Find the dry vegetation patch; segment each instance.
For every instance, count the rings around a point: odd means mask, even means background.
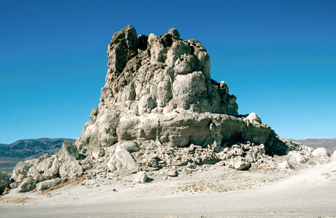
[[[51,191],[59,189],[68,185],[75,186],[82,182],[86,177],[86,174],[84,174],[77,179],[73,181],[69,178],[67,182],[63,183],[60,184],[52,187],[44,191],[42,194],[45,195],[51,192]]]
[[[83,181],[86,177],[86,174],[84,174],[77,179],[73,181],[70,181],[70,184],[73,186],[77,185]]]
[[[26,203],[27,201],[33,199],[29,197],[24,197],[22,198],[18,198],[13,200],[7,201],[10,203]]]

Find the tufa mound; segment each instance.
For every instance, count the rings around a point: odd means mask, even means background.
[[[58,154],[51,156],[45,155],[37,159],[19,163],[13,171],[11,188],[18,187],[18,191],[23,192],[32,190],[36,187],[42,191],[56,185],[80,178],[84,173],[88,180],[109,173],[120,176],[139,172],[136,177],[139,182],[149,181],[145,172],[159,173],[174,177],[185,171],[193,172],[206,164],[215,164],[240,170],[254,169],[285,170],[301,165],[313,160],[312,149],[279,137],[254,113],[247,115],[238,115],[236,97],[230,94],[227,84],[223,81],[218,83],[210,78],[210,58],[202,44],[196,39],[182,40],[177,29],[171,29],[163,35],[138,35],[132,26],[128,26],[113,35],[112,40],[108,46],[107,54],[109,59],[105,86],[102,88],[100,102],[90,115],[91,121],[85,124],[82,134],[77,139],[75,143],[66,142]],[[273,155],[287,155],[280,164],[274,161]],[[329,158],[320,151],[318,159],[323,161]]]
[[[259,117],[254,114],[250,115],[245,119],[237,113],[238,106],[234,95],[230,95],[228,87],[224,81],[218,83],[210,78],[210,58],[202,44],[197,40],[181,40],[177,29],[170,29],[168,33],[158,36],[150,33],[149,37],[142,35],[137,36],[135,29],[130,25],[115,34],[108,47],[107,54],[109,59],[105,86],[102,88],[100,102],[90,115],[91,121],[85,125],[82,134],[76,141],[76,145],[82,153],[86,153],[98,147],[109,147],[119,141],[135,141],[139,142],[152,141],[161,146],[186,147],[193,144],[205,147],[215,142],[220,146],[227,142],[248,141],[258,144],[265,144],[268,153],[278,153],[283,154],[287,151],[287,147],[276,144],[275,135],[270,127],[262,123]]]

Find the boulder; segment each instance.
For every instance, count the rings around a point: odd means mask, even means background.
[[[79,158],[79,154],[77,148],[73,142],[69,141],[64,141],[62,145],[62,147],[60,151],[59,150],[59,155],[60,159],[64,159],[63,160],[69,157],[72,157],[78,160]]]
[[[167,170],[166,175],[170,177],[176,177],[178,174],[179,173],[175,170],[170,169],[172,170]]]
[[[107,165],[108,169],[113,172],[117,175],[128,175],[132,173],[134,173],[138,171],[138,165],[135,161],[131,153],[128,151],[122,146],[124,144],[119,144],[121,145],[118,145],[114,153],[111,158],[108,162]]]
[[[40,173],[36,168],[37,167],[33,166],[28,170],[27,176],[30,177],[31,177],[37,182],[43,181],[43,177]]]
[[[307,163],[308,159],[308,158],[300,153],[301,152],[295,151],[291,151],[288,155],[289,157],[288,162],[291,164],[303,164]]]
[[[261,118],[255,113],[253,112],[249,114],[246,118],[246,120],[248,120],[250,122],[254,122],[261,123]]]
[[[65,178],[69,177],[73,181],[77,179],[83,174],[83,170],[81,166],[77,160],[73,157],[67,157],[67,158],[64,163],[60,166],[59,171],[60,176],[63,178]]]
[[[27,192],[33,190],[36,186],[36,181],[31,177],[26,177],[28,178],[24,178],[22,182],[18,185],[18,192]]]
[[[142,171],[140,172],[138,172],[135,176],[135,182],[143,184],[147,182],[148,178],[147,174],[145,173],[147,172]]]
[[[313,157],[325,158],[329,158],[329,156],[330,156],[325,148],[319,147],[312,151],[312,153],[311,153]]]
[[[48,180],[41,182],[36,185],[36,189],[39,191],[43,191],[48,189],[52,187],[54,187],[60,184],[65,182],[64,179],[59,178],[55,178],[55,179]]]
[[[34,165],[36,169],[39,173],[42,173],[52,166],[53,162],[55,158],[55,156],[51,157],[50,158],[48,154],[44,155],[44,158],[39,158],[39,159]]]
[[[33,166],[35,164],[37,160],[35,159],[33,160],[29,160],[21,162],[18,163],[15,167],[12,174],[12,180],[13,178],[16,182],[20,183],[23,179],[27,177],[27,174],[31,166]]]
[[[98,148],[94,150],[93,150],[92,154],[93,158],[95,158],[97,160],[105,155],[105,150],[104,149],[100,147],[101,148]]]
[[[48,169],[44,170],[44,171],[42,175],[45,179],[50,179],[55,177],[59,175],[59,170],[61,166],[61,164],[59,160],[57,159],[59,158],[53,158],[53,161],[51,165]],[[48,165],[49,167],[49,164]]]
[[[235,158],[230,160],[229,167],[237,170],[247,170],[251,167],[251,163],[248,162],[243,160],[240,158]]]
[[[137,142],[133,141],[121,141],[115,146],[117,146],[121,149],[123,149],[128,150],[126,151],[133,153],[131,152],[136,152],[140,150],[140,148]]]
[[[11,188],[9,189],[14,189],[18,187],[19,183],[17,182],[12,182],[13,183],[10,183],[9,187]]]
[[[3,171],[0,171],[0,195],[6,187],[9,187],[10,181],[9,177],[7,173]]]
[[[311,155],[312,155],[315,162],[320,163],[325,163],[329,161],[330,160],[330,156],[326,149],[321,147],[320,148],[316,148],[316,149],[312,151]]]

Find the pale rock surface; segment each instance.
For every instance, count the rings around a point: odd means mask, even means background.
[[[279,162],[278,166],[280,170],[291,170],[291,168],[292,168],[288,162],[289,161],[284,161],[280,163]]]
[[[124,149],[128,151],[129,152],[136,152],[140,150],[140,148],[137,142],[133,141],[119,141],[121,142],[117,142],[119,143],[115,145],[121,149]]]
[[[255,113],[253,112],[249,114],[246,118],[246,120],[251,121],[249,122],[254,122],[261,123],[261,118]]]
[[[314,162],[323,163],[328,162],[330,160],[330,156],[325,148],[319,147],[321,148],[316,148],[316,149],[312,151],[311,155],[312,155],[314,160],[316,161]]]
[[[170,169],[170,171],[169,169],[166,173],[167,176],[172,177],[176,177],[178,174],[179,173],[175,170]]]
[[[99,148],[95,149],[92,153],[93,158],[97,160],[105,155],[105,150],[102,148]]]

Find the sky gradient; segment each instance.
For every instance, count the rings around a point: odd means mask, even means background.
[[[90,111],[99,104],[100,90],[104,85],[107,66],[106,50],[113,33],[128,25],[134,26],[138,34],[163,34],[173,27],[178,29],[182,39],[196,38],[206,47],[211,59],[211,76],[218,81],[225,80],[230,88],[230,93],[236,95],[240,114],[255,112],[281,136],[298,139],[311,138],[336,138],[336,100],[336,0],[273,0],[201,1],[116,1],[39,1],[0,0],[0,143],[11,143],[19,139],[47,137],[59,137],[76,138],[81,132],[85,122],[89,121]]]

